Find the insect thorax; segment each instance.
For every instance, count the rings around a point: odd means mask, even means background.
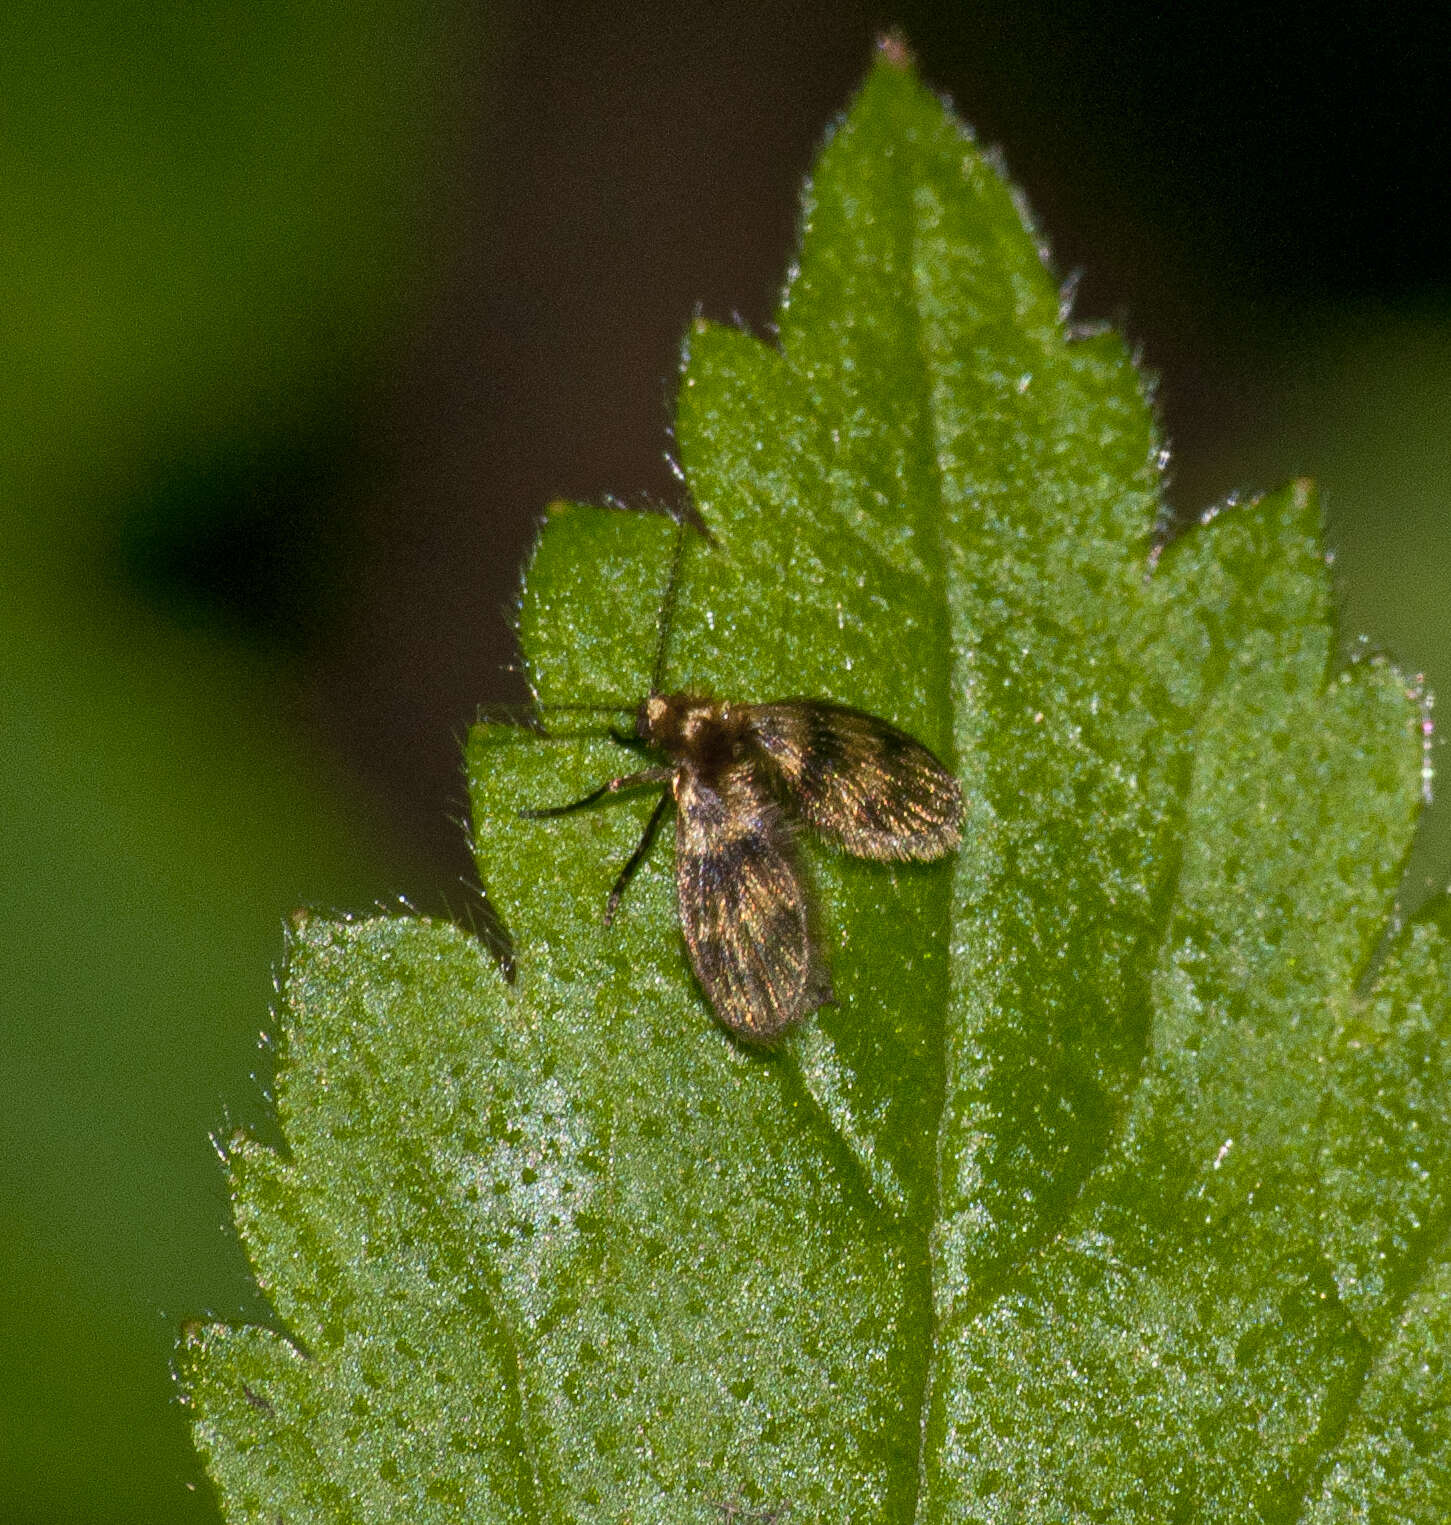
[[[650,746],[664,752],[674,763],[685,763],[707,775],[740,759],[745,746],[747,707],[698,695],[678,693],[665,695],[653,694],[642,702],[636,716],[636,734]]]

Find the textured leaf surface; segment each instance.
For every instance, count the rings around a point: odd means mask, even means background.
[[[198,1331],[189,1354],[200,1441],[234,1519],[707,1520],[730,1517],[890,1521],[1440,1519],[1448,1485],[1445,1363],[1448,951],[1440,907],[1381,947],[1421,793],[1421,711],[1388,665],[1338,666],[1316,505],[1301,487],[1208,522],[1153,557],[1159,452],[1140,382],[1112,334],[1073,335],[1011,193],[954,120],[888,53],[824,152],[807,193],[800,263],[781,307],[778,346],[699,322],[683,367],[676,440],[710,539],[688,539],[664,683],[748,700],[814,694],[881,713],[955,760],[969,796],[968,842],[954,861],[900,869],[843,859],[806,842],[840,999],[771,1055],[739,1049],[715,1026],[689,972],[674,906],[668,825],[606,932],[604,898],[654,803],[647,790],[559,820],[519,820],[519,808],[565,803],[637,763],[590,714],[548,711],[553,736],[481,725],[468,749],[480,866],[515,941],[514,986],[458,930],[416,922],[315,923],[300,930],[285,989],[284,1155],[243,1142],[232,1157],[240,1224],[280,1330]],[[673,530],[650,515],[565,506],[552,513],[526,578],[521,639],[542,703],[634,703],[648,690]]]

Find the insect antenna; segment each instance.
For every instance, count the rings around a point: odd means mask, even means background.
[[[603,703],[599,704],[575,702],[536,701],[537,709],[541,711],[556,711],[602,715],[616,715],[633,712],[637,706],[632,703]]]
[[[677,520],[677,534],[667,583],[661,604],[657,647],[652,674],[650,691],[652,695],[661,693],[663,686],[667,644],[673,622],[687,527],[686,521],[683,517]]]
[[[537,700],[531,702],[481,705],[476,713],[475,723],[481,725],[512,726],[545,739],[567,739],[581,735],[596,735],[596,730],[563,733],[549,730],[545,724],[546,716],[555,711],[584,715],[610,717],[633,714],[635,706],[627,703],[599,703],[548,702]]]

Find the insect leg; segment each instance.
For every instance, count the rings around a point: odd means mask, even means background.
[[[558,817],[592,805],[607,795],[619,792],[625,789],[668,782],[672,776],[672,769],[665,767],[656,767],[642,770],[632,774],[611,779],[582,798],[561,806],[520,810],[517,815],[526,819],[544,819]]]
[[[605,926],[609,926],[629,883],[650,848],[666,809],[673,796],[668,790],[662,793],[635,849],[619,873],[608,897],[604,921]],[[670,770],[665,770],[668,778]]]

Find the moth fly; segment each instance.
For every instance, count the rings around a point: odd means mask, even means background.
[[[823,700],[797,697],[762,704],[720,699],[690,691],[662,693],[666,642],[673,614],[686,528],[681,521],[663,604],[651,690],[633,711],[633,734],[611,733],[622,744],[640,746],[665,761],[610,779],[582,798],[560,806],[521,810],[528,820],[560,817],[637,786],[662,786],[661,796],[635,849],[614,882],[605,907],[608,926],[672,803],[676,812],[676,885],[681,924],[695,972],[721,1024],[747,1042],[769,1042],[833,998],[829,971],[813,928],[808,892],[792,839],[798,821],[857,857],[900,861],[937,859],[960,845],[962,802],[960,783],[925,746],[881,718]]]

